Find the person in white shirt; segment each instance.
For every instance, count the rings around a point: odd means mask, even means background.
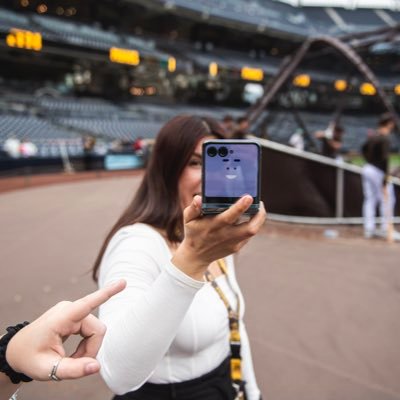
[[[38,151],[37,146],[32,142],[28,139],[24,139],[21,141],[20,148],[20,153],[22,157],[33,157],[37,155]]]
[[[243,320],[244,307],[241,293],[236,281],[232,254],[240,249],[263,225],[266,215],[264,207],[252,218],[239,224],[238,220],[252,202],[252,196],[244,196],[225,212],[213,217],[201,217],[201,203],[202,143],[208,139],[224,136],[223,128],[212,119],[189,116],[178,116],[169,121],[159,133],[143,180],[133,200],[109,233],[95,263],[93,275],[101,287],[123,277],[127,282],[127,289],[100,308],[99,317],[107,327],[107,334],[98,356],[104,381],[116,395],[113,399],[128,399],[227,400],[240,399],[257,400],[261,397],[254,373],[249,342]]]
[[[3,145],[3,149],[10,157],[15,158],[19,158],[20,156],[20,140],[13,136],[12,136],[8,138],[7,138],[4,143]]]
[[[305,148],[304,133],[302,129],[297,129],[293,135],[289,138],[289,145],[295,148],[296,150],[303,151]]]

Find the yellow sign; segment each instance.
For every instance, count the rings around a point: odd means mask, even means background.
[[[218,64],[215,62],[211,62],[209,65],[209,75],[212,77],[216,77],[218,73]]]
[[[132,65],[138,65],[140,62],[140,55],[138,51],[134,50],[124,49],[120,48],[112,47],[109,52],[109,57],[110,61],[117,63]]]
[[[173,72],[176,70],[176,59],[173,57],[169,57],[168,62],[168,71],[172,73]]]
[[[344,80],[336,80],[334,84],[334,86],[337,91],[341,91],[341,92],[346,90],[348,85],[346,81]]]
[[[12,29],[6,37],[6,42],[8,46],[14,48],[18,48],[30,50],[39,51],[42,49],[42,35],[38,32],[25,31],[25,30]]]
[[[246,67],[241,68],[241,78],[245,80],[258,81],[262,81],[264,78],[264,73],[262,69]]]
[[[394,88],[394,90],[395,94],[400,96],[400,84],[397,84]]]
[[[294,77],[293,82],[294,85],[300,87],[306,87],[310,86],[311,82],[311,79],[309,75],[305,74],[301,74]]]
[[[375,86],[368,82],[364,82],[360,87],[360,93],[363,95],[372,96],[376,94],[376,90]]]

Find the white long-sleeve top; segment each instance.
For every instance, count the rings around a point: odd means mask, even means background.
[[[164,238],[154,229],[147,224],[139,223],[119,229],[109,243],[100,266],[99,275],[99,286],[103,287],[121,278],[127,281],[127,288],[100,307],[99,316],[108,328],[98,358],[101,365],[101,373],[106,383],[115,394],[122,394],[137,389],[146,382],[159,383],[172,383],[185,381],[199,377],[216,368],[230,355],[228,318],[226,308],[216,292],[209,283],[195,280],[185,274],[171,263],[172,254]],[[235,291],[239,294],[241,314],[240,330],[242,342],[241,350],[243,371],[243,379],[247,381],[246,390],[249,400],[258,400],[260,393],[255,379],[248,338],[243,321],[244,305],[243,298],[236,280],[232,255],[226,259],[228,272]],[[216,279],[233,308],[236,309],[236,297],[230,288],[223,274]]]

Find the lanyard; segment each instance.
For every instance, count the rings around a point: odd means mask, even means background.
[[[237,310],[235,311],[230,304],[226,296],[220,288],[212,274],[208,271],[205,272],[205,277],[208,282],[209,281],[227,308],[229,321],[230,337],[231,361],[230,359],[231,377],[234,384],[241,385],[242,381],[242,371],[240,349],[241,351],[241,341],[239,329],[240,301],[238,293],[234,289],[227,271],[225,260],[221,259],[217,261],[219,267],[226,278],[229,286],[236,297],[237,303]]]

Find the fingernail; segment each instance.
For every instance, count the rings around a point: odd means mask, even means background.
[[[112,288],[113,287],[119,286],[124,280],[121,279],[108,285],[106,287]]]
[[[88,364],[85,366],[85,373],[88,374],[92,374],[97,373],[100,369],[100,365],[97,363],[93,362]]]
[[[252,195],[251,197],[249,194],[247,194],[242,197],[242,201],[246,204],[251,204],[253,201]]]

